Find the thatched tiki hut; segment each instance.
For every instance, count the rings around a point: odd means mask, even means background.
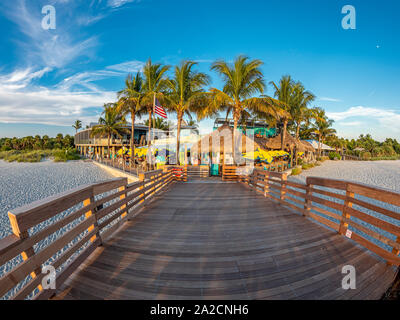
[[[201,139],[191,147],[191,155],[196,154],[200,156],[208,154],[213,164],[234,164],[233,135],[233,129],[227,125],[223,125]],[[261,147],[254,140],[241,133],[236,132],[235,138],[237,142],[236,145],[236,153],[240,154],[244,152],[251,152]]]
[[[293,160],[293,155],[298,152],[304,152],[307,159],[313,158],[315,150],[308,142],[297,140],[290,134],[286,133],[285,138],[285,145],[282,149],[282,138],[281,134],[280,134],[273,138],[267,139],[269,138],[255,138],[255,140],[261,147],[265,149],[278,150],[283,150],[288,152],[292,155],[291,159]]]

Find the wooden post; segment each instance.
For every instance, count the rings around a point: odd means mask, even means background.
[[[83,206],[87,206],[95,202],[94,198],[94,194],[92,193],[91,197],[83,201]],[[94,210],[89,210],[89,211],[85,213],[85,218],[87,219],[93,215],[97,210],[97,208],[92,209]],[[92,225],[88,228],[88,232],[90,232],[96,228],[98,227],[97,220],[98,219],[96,219],[94,224]],[[93,243],[96,240],[97,236],[100,240],[101,241],[101,239],[99,231],[89,240]],[[101,246],[101,242],[100,243]]]
[[[287,180],[287,174],[282,174],[281,179],[282,183],[283,182],[281,185],[281,191],[280,200],[283,201],[285,200],[286,190],[286,184],[284,184]]]
[[[20,230],[20,228],[17,220],[15,215],[10,214],[10,211],[9,214],[8,214],[13,233],[16,236],[20,239],[25,239],[29,238],[29,235],[28,230]],[[28,260],[31,257],[35,255],[35,252],[33,247],[28,247],[25,251],[21,252],[21,255],[24,261]],[[40,267],[36,269],[30,274],[33,279],[37,277],[42,271]],[[38,287],[39,291],[43,291],[43,288],[40,284]]]
[[[121,218],[125,218],[123,217],[127,216],[127,211],[124,209],[128,208],[127,207],[127,204],[124,204],[124,205],[120,207],[121,213],[122,211]],[[120,200],[125,199],[127,196],[127,192],[126,192],[120,196]],[[126,190],[126,186],[121,186],[119,189],[119,191],[121,191]],[[123,211],[124,211],[125,210],[125,211],[124,213]]]
[[[269,175],[267,172],[264,176],[264,197],[268,197],[266,196],[269,195]]]
[[[309,212],[311,211],[312,202],[308,197],[312,195],[312,190],[311,190],[313,186],[309,182],[307,178],[306,187],[306,195],[304,207],[303,216],[309,216]]]
[[[344,202],[343,210],[342,214],[342,218],[350,219],[351,215],[349,213],[347,209],[352,207],[353,204],[351,200],[354,198],[354,193],[348,191],[348,186],[347,184],[346,191],[346,199]],[[340,221],[339,232],[340,234],[345,235],[347,231],[348,227],[348,223],[344,222],[343,219]]]
[[[142,186],[138,189],[140,190],[144,189],[145,174],[144,173],[140,173],[139,176],[139,181],[142,182]],[[144,199],[140,201],[139,204],[143,203],[144,201]]]

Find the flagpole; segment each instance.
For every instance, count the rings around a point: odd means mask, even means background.
[[[154,141],[155,125],[155,109],[156,99],[156,95],[154,91],[154,95],[153,108],[153,120],[152,118],[153,122],[153,139]]]

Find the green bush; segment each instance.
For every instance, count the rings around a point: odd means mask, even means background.
[[[315,167],[316,166],[312,163],[307,163],[302,165],[302,169],[305,170]]]
[[[318,161],[313,164],[316,166],[321,166],[321,162]]]
[[[54,162],[65,162],[71,160],[79,160],[80,158],[79,154],[77,154],[75,150],[67,149],[63,150],[57,150],[54,152],[53,153],[54,158]]]
[[[339,154],[336,152],[330,152],[329,155],[329,159],[332,160],[340,160],[341,158],[340,154]]]
[[[53,158],[55,162],[64,162],[70,160],[79,160],[80,158],[79,154],[73,149],[61,149],[57,150],[44,150],[22,151],[16,150],[6,151],[0,152],[0,159],[10,162],[39,162],[46,158]]]
[[[294,175],[292,176],[298,175],[302,173],[302,169],[299,167],[295,167],[297,168],[292,169],[291,175]]]
[[[371,153],[369,152],[363,152],[361,156],[362,159],[367,160],[371,158]]]

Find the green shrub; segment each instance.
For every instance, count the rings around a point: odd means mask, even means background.
[[[294,175],[292,176],[298,175],[302,173],[302,169],[299,167],[295,167],[297,168],[292,169],[291,175]]]
[[[371,158],[371,153],[369,152],[363,152],[361,156],[362,159],[367,160]]]
[[[321,162],[318,161],[313,164],[316,166],[321,166]]]
[[[312,163],[306,163],[308,164],[303,164],[302,167],[303,170],[306,170],[314,167],[316,166]]]
[[[341,158],[340,154],[339,154],[336,152],[329,152],[329,159],[332,160],[340,160]]]

